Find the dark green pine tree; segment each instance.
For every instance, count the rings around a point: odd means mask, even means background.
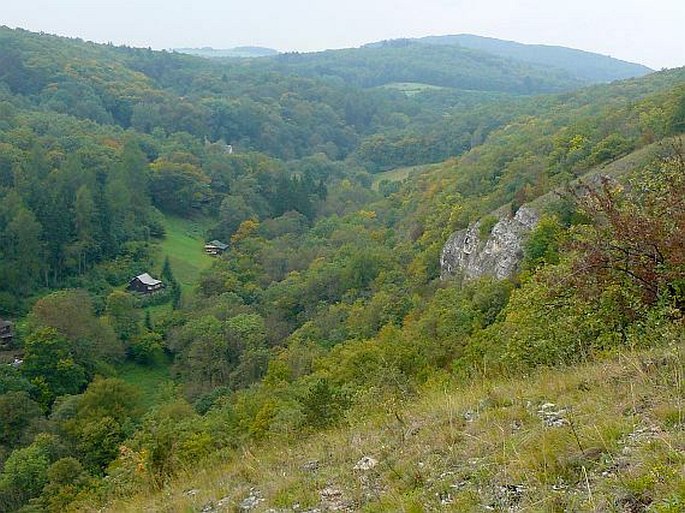
[[[175,278],[172,272],[170,263],[168,255],[166,255],[161,274],[162,281],[168,286],[171,294],[173,308],[176,309],[180,306],[181,298],[181,290],[180,285]]]

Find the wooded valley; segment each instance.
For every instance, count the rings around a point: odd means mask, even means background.
[[[0,27],[0,511],[268,511],[378,511],[493,510],[678,512],[685,508],[685,383],[682,364],[685,287],[685,67],[655,72],[629,63],[559,50],[559,68],[540,49],[471,47],[448,39],[387,41],[355,49],[246,58],[209,59],[173,52],[106,45]],[[483,245],[501,219],[511,219],[522,208],[534,208],[539,218],[525,239],[515,273],[505,278],[441,274],[442,248],[453,233],[469,229]],[[353,435],[403,450],[413,419],[436,433],[436,439],[408,446],[406,462],[378,449],[374,457],[383,460],[370,481],[297,470],[308,457],[349,465],[335,449]],[[470,455],[450,452],[473,442],[469,415],[493,415],[472,435],[484,437],[470,449],[477,468],[453,488],[435,488]],[[186,494],[198,467],[236,477],[229,490]],[[531,455],[507,466],[485,447],[499,442],[493,425],[518,426],[501,447]],[[645,424],[654,429],[628,465],[618,466],[627,439]],[[552,390],[578,410],[561,412],[555,427],[543,399]],[[437,443],[442,451],[433,471],[420,466]],[[609,413],[605,394],[616,394],[623,409]],[[239,466],[255,453],[274,464]],[[280,478],[269,472],[297,453]],[[302,455],[302,441],[310,440],[317,454]],[[448,426],[437,415],[460,417]],[[635,382],[637,393],[621,396]]]

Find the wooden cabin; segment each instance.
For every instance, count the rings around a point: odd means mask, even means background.
[[[152,277],[146,272],[131,279],[128,286],[128,290],[144,294],[150,294],[158,291],[164,288],[163,282]]]
[[[206,253],[212,256],[216,256],[220,255],[228,249],[229,245],[217,240],[213,240],[204,245],[204,249]]]

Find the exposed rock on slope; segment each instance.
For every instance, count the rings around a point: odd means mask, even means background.
[[[443,248],[441,256],[441,276],[443,280],[455,276],[462,275],[466,280],[478,278],[482,276],[492,276],[502,279],[512,275],[516,270],[523,256],[523,245],[528,234],[535,226],[539,219],[539,214],[532,207],[521,207],[513,217],[503,213],[497,213],[498,220],[487,237],[482,240],[480,234],[481,220],[471,225],[466,229],[454,233],[450,237]]]
[[[504,208],[493,213],[499,220],[494,226],[488,237],[481,240],[480,236],[482,220],[471,225],[466,229],[453,233],[444,246],[441,255],[441,276],[443,280],[458,276],[468,280],[484,276],[493,276],[500,279],[510,276],[515,272],[523,256],[523,246],[528,234],[538,224],[540,213],[548,203],[558,196],[559,191],[551,191],[519,209],[513,217]],[[592,169],[581,178],[568,185],[578,193],[584,193],[579,184],[598,186],[606,179],[624,182],[623,177],[632,170],[643,167],[663,154],[664,148],[675,147],[685,144],[685,136],[678,136],[671,139],[667,139],[649,145],[611,162]]]

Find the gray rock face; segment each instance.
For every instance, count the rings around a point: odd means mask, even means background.
[[[456,232],[451,235],[443,248],[441,256],[441,279],[445,280],[457,275],[462,275],[464,279],[469,280],[485,276],[493,276],[500,280],[512,275],[516,270],[523,256],[523,245],[528,234],[536,225],[539,220],[539,214],[533,209],[529,207],[521,207],[513,217],[503,214],[498,215],[499,220],[494,226],[490,234],[486,240],[481,240],[479,235],[480,221],[470,225],[467,229]]]

